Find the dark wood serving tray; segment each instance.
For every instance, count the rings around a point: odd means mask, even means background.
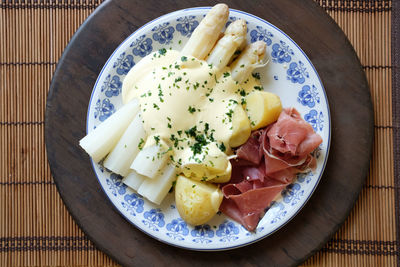
[[[100,6],[79,29],[67,47],[57,67],[48,96],[45,127],[47,154],[53,176],[62,199],[77,223],[99,248],[123,265],[148,266],[215,266],[225,264],[236,266],[286,266],[299,264],[321,248],[344,221],[355,203],[367,175],[373,140],[373,110],[369,88],[359,61],[350,43],[335,22],[312,0],[224,1],[232,8],[242,10],[267,20],[288,34],[306,53],[316,68],[327,92],[332,120],[332,140],[328,162],[323,176],[313,196],[297,216],[279,231],[257,243],[229,251],[213,252],[199,252],[176,248],[157,241],[138,230],[122,217],[103,192],[96,178],[88,157],[78,146],[78,141],[85,135],[87,107],[93,86],[100,71],[106,61],[119,44],[135,30],[152,19],[173,11],[189,7],[215,5],[215,1],[174,1],[170,0],[158,1],[109,0]]]

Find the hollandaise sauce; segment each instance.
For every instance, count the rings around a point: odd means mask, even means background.
[[[262,90],[257,75],[250,76],[244,83],[240,84],[232,79],[229,67],[218,69],[195,57],[182,56],[179,51],[162,49],[147,56],[131,69],[124,81],[122,90],[123,102],[127,103],[134,99],[139,99],[143,127],[148,136],[145,146],[164,143],[171,152],[169,158],[173,164],[189,177],[205,180],[209,180],[221,174],[218,170],[222,169],[225,171],[228,163],[227,156],[231,154],[231,147],[240,145],[246,141],[248,136],[239,144],[233,139],[242,138],[236,134],[241,131],[244,125],[248,128],[251,122],[246,114],[246,96],[254,90]],[[205,165],[209,171],[201,170]]]

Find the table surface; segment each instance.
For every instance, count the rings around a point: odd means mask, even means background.
[[[95,266],[114,265],[115,263],[95,248],[73,221],[60,200],[49,171],[44,150],[44,107],[51,77],[63,49],[79,25],[99,3],[95,2],[69,2],[34,4],[22,4],[16,1],[1,4],[0,26],[1,42],[0,57],[1,111],[0,115],[1,147],[2,151],[0,185],[1,191],[1,236],[0,265],[88,265]],[[375,116],[375,141],[369,174],[358,201],[350,216],[328,244],[304,264],[325,266],[332,265],[395,265],[398,255],[396,228],[398,213],[394,205],[398,204],[396,175],[398,170],[394,164],[394,157],[398,156],[393,149],[398,139],[398,123],[393,118],[393,112],[398,111],[395,101],[398,97],[392,78],[395,74],[391,59],[391,36],[392,1],[384,1],[380,4],[373,2],[367,4],[356,1],[337,2],[317,1],[335,20],[348,36],[360,59],[370,84]]]

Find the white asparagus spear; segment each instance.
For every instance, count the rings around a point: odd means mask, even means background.
[[[104,167],[113,172],[124,176],[128,175],[131,170],[130,166],[138,153],[140,148],[139,147],[141,143],[144,143],[146,136],[145,130],[143,128],[142,118],[141,117],[140,112],[138,112],[133,120],[120,139],[117,144],[114,148],[109,154],[106,158],[104,162]]]
[[[262,41],[258,41],[247,46],[246,49],[242,53],[231,65],[232,78],[236,81],[240,83],[244,82],[251,74],[254,69],[262,65],[262,61],[265,55],[266,51],[266,43]]]
[[[145,176],[138,174],[136,171],[132,170],[131,171],[125,178],[121,181],[129,187],[137,191],[145,179],[147,179]]]
[[[197,27],[192,34],[192,35],[184,47],[181,52],[182,54],[195,57],[199,59],[205,59],[215,44],[228,18],[229,12],[229,7],[225,4],[217,4],[210,10]]]
[[[145,179],[138,189],[138,193],[145,197],[153,203],[160,204],[167,194],[173,183],[176,179],[176,169],[174,165],[170,164],[163,169],[163,172],[153,179]]]
[[[211,52],[207,59],[207,63],[211,64],[219,69],[221,69],[226,66],[233,55],[240,45],[245,42],[246,38],[246,33],[247,29],[246,22],[240,19],[233,22],[229,25],[225,31],[224,35],[217,43]]]
[[[133,162],[130,168],[134,170],[138,173],[152,179],[158,175],[163,169],[169,156],[169,150],[167,145],[162,141],[158,144],[152,144],[150,145],[146,144],[144,148],[139,152]],[[151,143],[152,141],[150,136],[147,142]]]
[[[115,146],[139,110],[139,103],[137,99],[135,99],[123,106],[103,122],[90,132],[83,138],[79,142],[80,146],[90,155],[95,162],[98,162],[106,156]]]

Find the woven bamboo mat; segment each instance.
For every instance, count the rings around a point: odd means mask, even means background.
[[[90,13],[100,4],[101,0],[77,0],[43,1],[1,0],[0,5],[0,266],[117,266],[113,261],[93,245],[74,222],[60,199],[51,176],[46,156],[44,138],[44,118],[46,97],[52,76],[62,52],[75,31]],[[375,140],[369,176],[355,207],[344,224],[324,248],[306,262],[304,266],[393,266],[399,263],[398,223],[399,217],[399,186],[398,182],[400,169],[399,132],[400,101],[398,65],[391,64],[399,61],[399,57],[394,57],[394,47],[399,44],[399,40],[392,39],[392,30],[398,34],[399,18],[391,15],[399,13],[400,4],[390,0],[373,1],[369,0],[316,0],[341,27],[353,45],[361,61],[369,82],[374,105],[375,119]]]

